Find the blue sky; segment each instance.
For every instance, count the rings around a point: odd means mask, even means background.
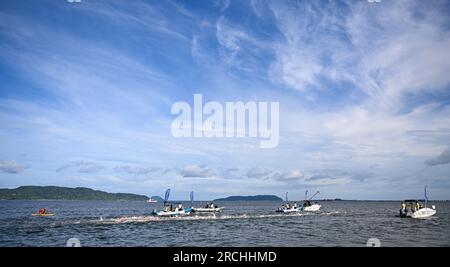
[[[186,199],[192,189],[199,200],[239,194],[283,194],[288,191],[291,198],[302,199],[305,190],[320,190],[323,198],[370,199],[396,199],[422,196],[423,186],[428,184],[430,198],[450,199],[450,26],[448,1],[344,1],[97,1],[83,0],[79,3],[55,0],[51,1],[0,1],[0,187],[12,188],[22,185],[39,185],[82,186],[114,192],[131,192],[149,195],[162,194],[166,188],[172,188],[173,198]],[[251,138],[173,138],[170,132],[172,103],[179,101],[192,103],[195,92],[203,94],[204,101],[278,101],[280,105],[280,143],[276,149],[260,149],[258,140]]]

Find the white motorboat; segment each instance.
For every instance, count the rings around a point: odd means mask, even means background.
[[[424,189],[425,199],[425,204],[423,207],[420,200],[407,200],[403,201],[402,206],[403,206],[401,210],[400,211],[400,217],[405,218],[412,218],[421,219],[428,218],[436,214],[436,208],[433,204],[430,209],[427,206],[428,202],[427,191],[427,187],[426,185]]]
[[[146,201],[148,203],[155,203],[159,202],[155,199],[151,198]]]
[[[285,204],[281,205],[283,206],[279,208],[275,211],[278,212],[287,213],[300,212],[304,209],[303,208],[298,206],[297,205],[296,203],[292,205],[289,203],[288,198],[288,192],[286,192],[285,197]]]
[[[206,206],[198,208],[193,207],[194,201],[194,191],[191,191],[190,194],[190,199],[192,208],[192,212],[220,212],[225,208],[223,207],[219,207],[214,205],[212,202],[207,204]]]
[[[430,217],[437,213],[434,205],[430,208],[424,207],[417,210],[409,210],[407,209],[406,211],[403,209],[400,210],[400,217],[405,218],[414,218],[421,219]],[[404,202],[409,203],[410,201],[406,201]],[[415,202],[416,201],[411,201],[413,202]]]
[[[317,203],[311,204],[310,200],[316,196],[316,195],[320,193],[318,190],[312,197],[308,199],[307,197],[308,193],[308,190],[306,190],[305,195],[305,200],[303,204],[303,210],[306,211],[310,212],[319,211],[321,207],[321,205]]]
[[[153,215],[165,217],[178,216],[189,215],[192,210],[191,208],[180,208],[182,209],[169,210],[155,211],[154,210]]]
[[[192,212],[192,208],[184,208],[182,204],[180,203],[176,204],[175,208],[173,204],[169,204],[168,201],[170,194],[170,189],[167,189],[165,195],[164,202],[164,206],[163,210],[157,211],[158,210],[153,210],[152,214],[158,216],[163,216],[167,217],[174,216],[179,216],[188,215]]]

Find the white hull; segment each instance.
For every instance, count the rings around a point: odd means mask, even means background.
[[[427,208],[423,208],[419,210],[410,215],[411,218],[427,218],[433,216],[436,212],[436,210],[434,209]]]
[[[278,209],[277,212],[290,213],[296,212],[300,212],[303,210],[300,208],[292,208],[288,209]]]
[[[160,216],[166,217],[171,216],[190,215],[191,210],[187,210],[187,211],[183,209],[184,210],[178,211],[159,211],[155,213],[155,215]]]
[[[150,203],[157,203],[158,201],[153,199],[149,199],[145,202]]]
[[[193,211],[196,212],[220,212],[225,208],[223,207],[219,207],[217,208],[193,208]]]
[[[313,204],[313,205],[306,207],[303,208],[304,211],[316,211],[320,210],[321,206],[322,205],[317,204]]]

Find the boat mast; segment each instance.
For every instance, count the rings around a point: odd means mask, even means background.
[[[428,197],[427,196],[427,185],[425,185],[424,190],[425,204],[425,208],[427,208]]]

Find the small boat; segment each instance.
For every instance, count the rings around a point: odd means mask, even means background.
[[[212,202],[207,204],[205,207],[197,208],[193,207],[194,199],[194,193],[192,190],[190,194],[190,199],[192,208],[192,212],[220,212],[225,208],[223,207],[219,207],[214,205]]]
[[[40,216],[44,217],[49,216],[55,216],[55,214],[51,213],[46,213],[42,214],[38,213],[34,213],[30,215],[35,216]]]
[[[156,199],[150,198],[145,202],[150,203],[157,203],[158,201]]]
[[[192,208],[184,208],[182,204],[181,203],[177,203],[175,208],[173,204],[169,204],[168,201],[170,194],[170,189],[167,189],[165,195],[164,202],[164,206],[163,210],[158,211],[154,209],[152,213],[153,215],[166,217],[175,216],[179,216],[188,215],[192,212]]]
[[[285,204],[281,205],[283,206],[279,208],[275,211],[278,212],[286,213],[301,212],[303,209],[304,208],[297,206],[296,202],[294,205],[289,204],[288,197],[288,192],[286,192],[285,197]]]
[[[179,209],[171,210],[153,211],[153,215],[165,217],[177,216],[181,216],[188,215],[191,213],[192,209],[190,208],[183,208]]]
[[[405,206],[400,209],[400,217],[403,218],[414,218],[421,219],[428,218],[436,214],[436,208],[433,204],[430,209],[427,206],[428,201],[427,192],[427,187],[426,185],[424,189],[425,199],[425,204],[423,207],[420,200],[406,200],[401,203]],[[410,209],[407,209],[409,205]]]
[[[321,192],[317,191],[313,196],[308,199],[307,197],[308,193],[308,190],[306,190],[305,195],[305,200],[303,204],[303,210],[306,211],[312,212],[315,211],[319,211],[321,207],[321,205],[317,203],[311,204],[311,200],[318,194]]]

